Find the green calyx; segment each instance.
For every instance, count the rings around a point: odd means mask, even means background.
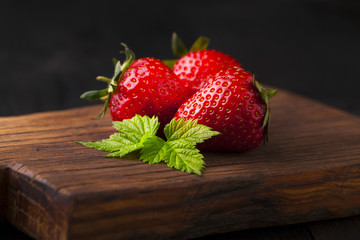
[[[268,128],[270,121],[271,118],[270,109],[269,99],[275,96],[277,92],[277,90],[273,89],[268,89],[264,88],[260,82],[255,79],[255,76],[253,76],[253,83],[254,85],[261,95],[261,97],[264,102],[266,106],[265,114],[263,120],[262,128],[264,128],[265,137],[264,139],[264,143],[268,141]]]
[[[123,64],[118,60],[114,58],[113,60],[114,68],[115,66],[113,77],[111,78],[100,76],[97,77],[96,80],[104,82],[108,84],[107,88],[100,90],[94,90],[88,91],[82,94],[80,98],[85,100],[92,101],[100,100],[105,102],[103,107],[101,111],[95,119],[99,119],[103,118],[109,106],[110,100],[118,85],[122,78],[123,74],[128,67],[135,61],[135,54],[130,50],[126,44],[122,43],[120,44],[126,49],[120,53],[125,53],[125,60]]]
[[[177,59],[172,59],[164,60],[163,61],[168,67],[172,68],[173,66],[176,62],[178,58],[180,58],[184,56],[190,52],[193,52],[201,50],[206,50],[210,42],[210,39],[206,37],[202,36],[198,37],[192,45],[190,49],[187,48],[183,42],[178,36],[175,32],[172,34],[171,45],[171,46],[173,54]]]

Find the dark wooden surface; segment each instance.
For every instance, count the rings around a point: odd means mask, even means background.
[[[194,240],[358,240],[360,237],[360,216],[356,216],[354,217],[343,218],[337,219],[304,223],[299,223],[299,224],[265,228],[244,230],[218,234],[209,235],[193,239]],[[2,240],[33,240],[33,238],[18,230],[14,226],[4,222],[0,226]]]
[[[201,177],[172,170],[163,165],[150,166],[135,160],[133,155],[124,160],[103,158],[103,153],[74,144],[76,140],[89,141],[104,138],[113,132],[109,118],[99,121],[90,120],[98,111],[101,106],[96,106],[15,117],[0,118],[0,184],[1,198],[0,220],[6,220],[31,236],[40,239],[78,239],[155,238],[195,238],[220,233],[249,229],[242,233],[248,238],[267,235],[266,226],[281,234],[295,232],[309,239],[322,239],[313,237],[331,227],[333,222],[328,222],[328,228],[316,223],[309,225],[304,223],[360,215],[360,118],[285,91],[281,92],[272,102],[273,114],[269,144],[248,153],[205,153],[206,169]],[[358,218],[348,218],[347,225],[359,226]],[[279,227],[290,224],[305,224],[305,228]],[[231,240],[231,232],[227,234]]]

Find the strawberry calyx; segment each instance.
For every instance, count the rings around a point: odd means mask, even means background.
[[[168,67],[172,68],[178,59],[184,56],[190,52],[193,52],[201,50],[206,50],[210,42],[210,39],[206,37],[202,36],[198,37],[189,49],[187,48],[183,42],[175,32],[172,35],[171,42],[171,46],[173,54],[176,58],[177,59],[171,59],[163,60],[163,61]]]
[[[269,99],[275,96],[277,92],[277,90],[275,89],[268,89],[263,87],[261,83],[257,80],[256,80],[254,74],[253,76],[253,84],[259,92],[261,95],[261,97],[264,102],[266,106],[265,113],[263,120],[262,128],[264,128],[264,143],[268,141],[268,128],[270,121],[271,118],[270,109]]]
[[[114,69],[114,73],[112,79],[104,76],[96,76],[96,80],[104,82],[108,84],[107,88],[100,90],[94,90],[88,91],[82,94],[80,98],[85,100],[92,101],[100,100],[105,102],[103,107],[101,111],[95,119],[99,119],[103,118],[109,106],[110,100],[113,94],[116,90],[119,82],[121,81],[123,74],[126,70],[135,60],[135,55],[133,51],[129,49],[127,45],[123,43],[120,44],[126,49],[120,53],[125,53],[125,60],[122,65],[120,61],[121,60],[113,59]]]

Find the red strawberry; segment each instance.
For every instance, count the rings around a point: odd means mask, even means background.
[[[180,105],[186,100],[183,91],[183,89],[178,80],[171,70],[159,60],[152,58],[143,58],[137,60],[125,71],[117,89],[112,96],[109,104],[113,121],[114,120],[119,121],[125,119],[132,118],[135,114],[152,116],[155,115],[159,117],[159,121],[164,124],[170,122],[170,121]]]
[[[183,81],[184,87],[189,90],[189,97],[203,86],[208,79],[208,78],[213,76],[221,70],[225,69],[232,66],[242,67],[240,63],[234,58],[226,54],[219,51],[213,50],[201,50],[197,51],[191,52],[182,57],[175,63],[173,67],[173,71],[178,78]]]
[[[135,61],[135,54],[124,44],[127,59],[121,66],[120,61],[116,61],[115,72],[112,79],[100,76],[96,79],[103,81],[108,82],[108,88],[98,91],[91,91],[84,93],[81,97],[88,100],[95,100],[100,99],[106,101],[103,109],[97,118],[103,117],[108,107],[110,107],[111,114],[113,121],[119,121],[125,119],[132,118],[135,114],[153,116],[158,116],[161,123],[165,124],[169,122],[181,104],[186,100],[184,92],[184,88],[180,85],[179,81],[169,67],[159,60],[154,58],[143,58]]]
[[[176,118],[194,119],[198,119],[198,123],[206,125],[223,134],[212,138],[205,143],[199,146],[202,150],[215,151],[245,151],[253,149],[261,144],[266,139],[267,129],[270,117],[268,98],[275,96],[276,90],[264,89],[254,78],[249,72],[237,67],[231,67],[225,70],[222,70],[217,74],[209,79],[207,83],[189,99],[182,104],[175,115]]]

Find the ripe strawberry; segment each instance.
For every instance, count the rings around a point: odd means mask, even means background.
[[[197,51],[191,52],[180,58],[173,66],[173,71],[178,78],[183,81],[184,87],[188,89],[188,93],[189,97],[202,87],[209,78],[213,76],[221,70],[225,69],[232,66],[242,67],[240,63],[234,58],[226,54],[219,51],[213,50],[201,50]]]
[[[236,151],[240,152],[253,149],[258,146],[265,140],[270,117],[269,104],[268,99],[276,94],[276,90],[265,89],[254,78],[249,72],[237,67],[231,67],[225,70],[222,70],[217,74],[209,79],[204,86],[185,102],[182,104],[175,115],[176,118],[194,119],[198,119],[198,123],[206,125],[223,134],[210,139],[206,143],[199,146],[202,150],[215,151]]]
[[[135,114],[153,116],[158,116],[161,123],[165,124],[170,121],[180,105],[186,100],[184,92],[184,88],[180,85],[179,81],[169,67],[159,60],[154,58],[143,58],[136,60],[133,52],[124,44],[123,45],[125,48],[126,60],[121,66],[120,61],[115,60],[115,72],[112,79],[101,76],[97,77],[97,80],[108,82],[108,88],[101,90],[90,91],[83,94],[81,98],[88,100],[96,100],[100,99],[105,101],[104,107],[97,118],[102,118],[109,106],[112,118],[115,121],[132,118]]]
[[[183,91],[183,89],[178,80],[171,70],[159,60],[152,58],[143,58],[137,60],[125,71],[121,80],[118,85],[117,89],[112,96],[109,104],[113,121],[118,121],[131,118],[136,115],[134,114],[153,116],[158,116],[161,123],[168,123],[170,121],[180,105],[186,100]]]

